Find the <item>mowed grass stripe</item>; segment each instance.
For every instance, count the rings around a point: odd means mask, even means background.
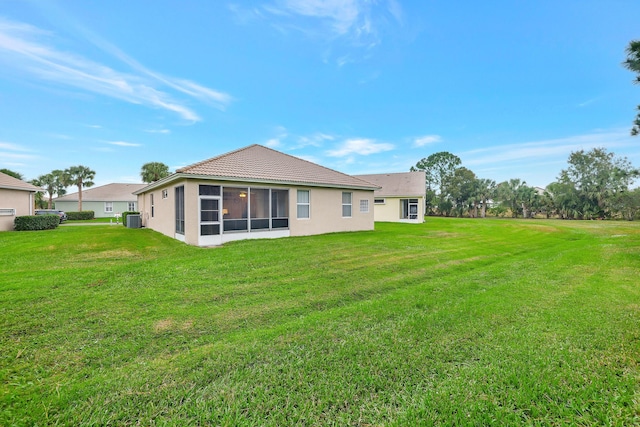
[[[532,424],[628,424],[638,417],[638,308],[640,299],[632,281],[640,266],[633,254],[639,247],[638,225],[629,223],[429,219],[424,225],[376,224],[377,231],[263,241],[245,241],[214,249],[189,248],[151,232],[107,227],[97,235],[69,227],[49,233],[6,233],[0,236],[0,254],[11,259],[2,268],[2,341],[3,413],[0,424],[30,424],[36,420],[66,424],[279,425],[367,425],[527,423]],[[25,274],[34,263],[47,266],[36,274]],[[38,236],[47,242],[49,252],[38,250]]]

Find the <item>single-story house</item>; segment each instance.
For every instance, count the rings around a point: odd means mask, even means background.
[[[137,196],[132,193],[148,185],[146,184],[111,183],[101,186],[87,188],[82,190],[82,207],[83,211],[94,211],[96,218],[106,218],[113,217],[127,211],[138,211]],[[55,209],[61,210],[67,212],[74,212],[78,210],[78,192],[74,192],[54,199]]]
[[[357,178],[260,145],[251,145],[177,170],[174,174],[153,183],[135,192],[142,217],[142,225],[191,245],[204,246],[219,245],[233,240],[311,235],[334,232],[370,230],[374,228],[373,202],[375,185]]]
[[[374,191],[374,215],[375,221],[386,222],[403,222],[420,223],[424,222],[425,208],[426,178],[424,170],[414,172],[359,175],[355,176],[380,187]]]
[[[37,191],[43,191],[43,189],[6,174],[0,172],[0,231],[8,231],[14,229],[14,221],[16,216],[34,215],[34,196]]]

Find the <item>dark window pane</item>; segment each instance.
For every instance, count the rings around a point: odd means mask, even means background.
[[[204,222],[215,222],[219,221],[219,212],[217,211],[201,211],[201,221]]]
[[[219,235],[220,233],[220,228],[219,224],[215,224],[213,225],[200,225],[201,231],[200,235],[201,234],[202,236],[211,235]]]
[[[248,223],[247,225],[247,220],[228,220],[226,219],[223,221],[224,225],[224,231],[246,231],[247,229]]]
[[[199,195],[210,195],[219,196],[220,194],[220,186],[204,185],[200,185],[199,188]]]
[[[219,200],[215,199],[202,199],[201,202],[201,209],[204,210],[218,210],[219,202]]]
[[[253,219],[255,220],[251,220],[251,228],[252,230],[263,229],[268,229],[269,227],[269,219]]]
[[[272,220],[272,227],[273,229],[278,228],[288,228],[288,219],[286,218],[278,218]]]

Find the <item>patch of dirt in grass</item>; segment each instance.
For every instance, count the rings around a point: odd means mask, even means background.
[[[108,250],[106,251],[85,253],[80,257],[84,260],[98,260],[107,259],[105,260],[113,259],[117,259],[130,258],[139,255],[126,249],[119,248],[121,249]]]
[[[163,332],[168,330],[172,327],[174,323],[172,319],[164,319],[155,323],[154,327],[154,331],[157,333]]]
[[[538,224],[525,224],[528,229],[532,229],[543,232],[555,233],[560,231],[558,228],[546,225]]]
[[[463,236],[459,233],[455,233],[443,231],[439,231],[435,232],[431,232],[425,235],[424,237],[429,238],[457,238]]]

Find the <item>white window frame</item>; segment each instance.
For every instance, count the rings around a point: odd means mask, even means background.
[[[310,212],[311,214],[310,205],[310,190],[305,190],[297,189],[296,206],[296,219],[310,219]],[[306,216],[301,216],[300,207],[306,207],[307,209]],[[300,197],[302,194],[306,194],[306,201],[300,201]]]
[[[113,202],[104,202],[104,212],[107,213],[113,213],[114,211],[114,209]]]
[[[15,212],[16,212],[15,208],[0,208],[0,216],[15,216]]]
[[[168,197],[168,189],[164,189],[163,191],[162,189],[162,199],[167,199]]]
[[[352,205],[353,197],[353,193],[351,192],[342,192],[342,217],[345,218],[351,218],[353,213]],[[348,200],[346,202],[345,200],[345,196],[347,196]]]
[[[361,199],[360,202],[360,213],[369,213],[369,200],[367,199]]]

